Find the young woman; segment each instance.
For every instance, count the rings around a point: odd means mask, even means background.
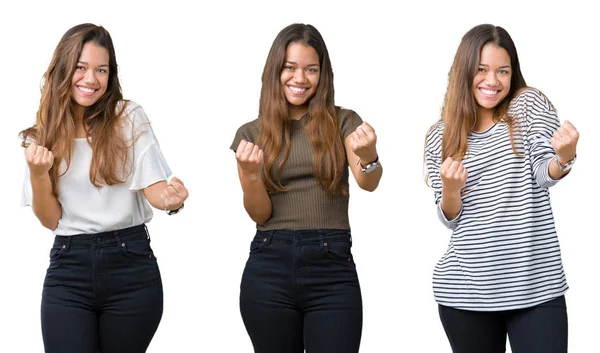
[[[426,137],[425,160],[429,183],[434,192],[439,218],[452,232],[449,248],[434,269],[433,285],[442,323],[454,352],[505,352],[507,333],[514,353],[567,352],[567,315],[564,295],[567,289],[549,197],[548,189],[568,173],[575,160],[578,132],[570,122],[560,124],[554,107],[540,91],[527,86],[521,72],[516,49],[511,37],[503,28],[490,25],[479,25],[469,31],[463,38],[452,65],[441,120],[432,126]]]
[[[123,99],[118,77],[118,67],[110,34],[102,27],[91,24],[82,24],[69,29],[59,42],[45,76],[40,104],[35,125],[21,132],[28,167],[23,194],[23,205],[31,205],[35,214],[42,224],[56,235],[42,294],[41,317],[45,351],[50,353],[145,352],[158,326],[162,314],[163,294],[160,274],[149,243],[150,238],[145,225],[153,217],[148,202],[156,208],[173,213],[182,208],[189,192],[178,178],[166,181],[171,172],[162,154],[149,122],[141,106]]]
[[[235,151],[245,210],[256,223],[258,230],[250,247],[250,255],[242,278],[240,304],[243,320],[256,352],[341,352],[358,352],[362,327],[362,304],[359,283],[351,250],[351,240],[348,216],[348,166],[361,188],[371,191],[376,189],[382,174],[376,149],[376,132],[354,112],[334,105],[333,73],[327,49],[320,33],[312,25],[294,24],[283,29],[274,40],[264,68],[258,119],[244,125],[238,130],[231,147]]]

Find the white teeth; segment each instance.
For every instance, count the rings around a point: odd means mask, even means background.
[[[306,88],[302,88],[290,86],[288,86],[293,93],[302,93],[306,91]]]
[[[499,92],[497,90],[493,90],[485,89],[481,88],[481,91],[485,94],[489,95],[493,95]]]
[[[91,93],[95,92],[95,89],[90,89],[82,87],[79,87],[77,88],[83,92],[87,93]]]

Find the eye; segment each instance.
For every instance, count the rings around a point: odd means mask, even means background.
[[[478,68],[478,72],[482,72],[482,73],[486,72],[486,69],[484,68]]]
[[[502,74],[509,74],[509,71],[507,70],[500,70],[499,73]]]
[[[287,70],[294,70],[294,67],[292,66],[284,66],[284,69]]]
[[[98,71],[96,72],[103,73],[107,73],[107,70],[105,69],[99,69],[95,71]]]
[[[86,69],[82,66],[76,66],[76,69],[79,70],[84,70]]]
[[[315,73],[319,71],[315,68],[308,68],[307,71]]]

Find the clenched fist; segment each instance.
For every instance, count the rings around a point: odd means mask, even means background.
[[[238,164],[243,172],[246,174],[262,174],[263,159],[264,155],[263,150],[256,145],[252,143],[245,140],[241,140],[239,144],[235,154]]]
[[[162,191],[161,196],[163,209],[168,210],[174,210],[180,208],[189,195],[188,191],[181,180],[176,177],[172,177],[171,181],[167,183],[167,187]]]
[[[365,163],[369,163],[373,161],[377,158],[376,144],[377,136],[374,129],[367,123],[363,122],[357,129],[348,136],[351,150],[357,156]]]
[[[579,137],[579,134],[575,127],[569,121],[565,121],[554,133],[551,139],[551,143],[558,157],[560,165],[563,165],[572,160],[573,160],[576,154],[576,148]]]
[[[440,168],[440,175],[442,182],[442,189],[450,193],[460,193],[464,186],[467,180],[468,174],[467,170],[462,163],[458,161],[454,161],[451,157],[448,157],[442,164]]]
[[[34,141],[25,149],[25,156],[29,169],[31,175],[38,176],[48,173],[52,166],[54,161],[54,156],[52,152],[46,148],[38,145]]]

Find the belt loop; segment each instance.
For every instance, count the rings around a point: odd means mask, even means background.
[[[68,251],[70,250],[73,237],[74,236],[67,236],[69,237],[64,237],[66,241],[65,245],[64,243],[65,249],[63,250]]]
[[[324,247],[325,245],[324,237],[323,232],[323,230],[319,229],[316,231],[318,232],[319,242],[321,247]]]
[[[116,242],[118,248],[122,248],[123,247],[121,241],[120,242],[120,237],[118,236],[118,232],[114,232],[114,234]]]
[[[143,226],[145,230],[147,237],[148,242],[152,241],[151,240],[149,232],[146,224],[144,222]]]

